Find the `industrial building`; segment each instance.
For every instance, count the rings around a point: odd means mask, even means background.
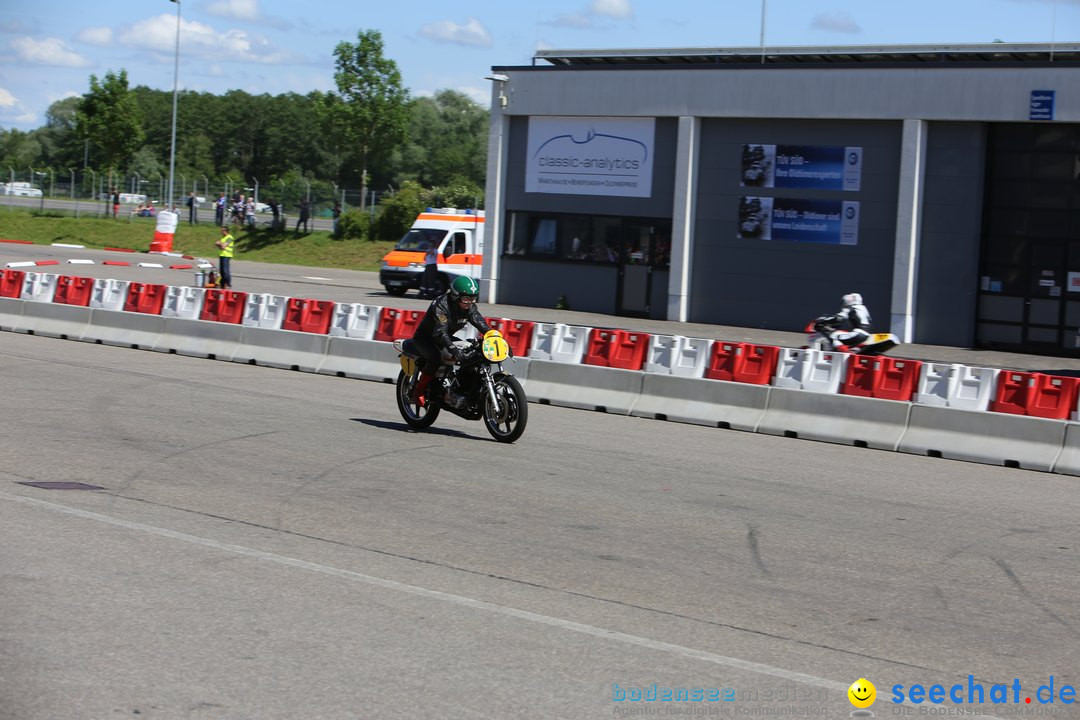
[[[905,341],[1080,357],[1080,43],[992,44],[943,46],[722,48],[538,51],[531,65],[493,67],[482,298],[494,302],[747,327],[800,331],[813,316],[838,309],[842,293],[860,291],[874,316],[876,330],[895,332]]]

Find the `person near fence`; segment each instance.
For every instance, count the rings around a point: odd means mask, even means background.
[[[333,224],[333,233],[335,237],[339,235],[339,222],[342,212],[342,208],[340,202],[335,202],[332,212]]]
[[[256,205],[253,196],[249,196],[245,204],[245,218],[248,227],[254,229],[256,226]]]
[[[120,196],[118,191],[115,187],[112,190],[112,197],[113,213],[114,219],[117,219],[120,207]]]
[[[221,283],[220,287],[224,289],[231,288],[231,259],[233,258],[235,241],[227,226],[222,226],[221,231],[222,237],[216,242],[216,246],[220,249],[219,256],[219,270]]]
[[[267,201],[272,215],[272,230],[276,232],[280,230],[282,226],[281,213],[279,206],[275,199],[272,198]]]
[[[308,225],[310,206],[307,199],[301,199],[299,206],[299,217],[295,228],[295,232],[299,232],[300,225],[303,224],[305,233],[309,233]]]
[[[193,225],[197,223],[197,204],[194,191],[191,191],[186,201],[187,206],[189,210],[189,224]]]
[[[215,203],[215,223],[219,226],[224,225],[224,218],[226,202],[225,192],[220,192],[218,198]]]

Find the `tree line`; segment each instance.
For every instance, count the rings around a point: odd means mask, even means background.
[[[336,91],[255,95],[233,89],[221,95],[189,91],[180,92],[177,103],[175,174],[241,186],[256,178],[266,186],[276,182],[293,185],[302,180],[330,183],[365,198],[368,187],[382,194],[402,187],[451,188],[460,196],[482,198],[486,166],[488,110],[458,91],[443,90],[430,97],[412,97],[402,85],[396,62],[384,56],[381,33],[361,30],[355,43],[342,42],[334,49]],[[107,172],[154,177],[169,174],[173,93],[141,86],[129,87],[126,69],[89,77],[89,89],[84,95],[57,101],[48,108],[45,125],[32,131],[0,130],[0,174],[8,167],[43,169]]]

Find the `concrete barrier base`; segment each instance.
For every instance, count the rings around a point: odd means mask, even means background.
[[[910,416],[908,428],[898,448],[901,452],[1044,471],[1050,471],[1063,447],[1067,422],[984,411],[975,411],[919,405],[914,405]]]
[[[1052,469],[1055,473],[1080,476],[1080,423],[1069,421],[1066,425],[1063,447]]]
[[[25,303],[19,299],[13,298],[0,298],[0,330],[7,331],[13,331],[19,322],[22,315]]]
[[[82,341],[149,350],[157,346],[164,331],[164,320],[161,316],[117,310],[92,309],[90,322],[81,338]]]
[[[523,389],[532,401],[554,405],[628,415],[632,409],[641,389],[643,372],[539,360],[531,358]]]
[[[835,395],[774,387],[769,395],[767,407],[758,428],[760,433],[807,439],[895,451],[904,434],[911,403],[842,395]]]
[[[48,303],[26,302],[20,317],[13,328],[15,332],[25,333],[65,339],[79,340],[88,329],[92,311],[87,307]]]
[[[392,382],[396,379],[401,368],[398,358],[398,354],[391,343],[351,338],[343,336],[329,337],[326,354],[317,369],[317,373],[382,382]]]
[[[643,380],[642,391],[630,414],[634,416],[755,432],[763,416],[771,388],[767,386],[645,373]]]
[[[240,346],[242,326],[236,324],[222,323],[173,317],[164,320],[164,331],[154,350],[161,352],[172,352],[181,355],[231,361]]]
[[[241,343],[233,354],[232,361],[314,373],[322,363],[323,358],[326,354],[329,336],[294,331],[269,329],[246,326],[242,328]]]

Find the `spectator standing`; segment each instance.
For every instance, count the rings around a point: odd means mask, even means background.
[[[216,246],[220,249],[219,256],[219,270],[221,283],[220,287],[224,289],[231,288],[231,259],[233,259],[235,240],[229,231],[229,227],[223,226],[221,230],[222,237],[216,242]]]
[[[303,224],[305,233],[309,233],[308,224],[310,208],[307,198],[300,201],[299,210],[299,217],[296,226],[295,231],[298,232],[301,224]]]
[[[256,207],[253,197],[249,197],[245,204],[245,219],[249,228],[256,228]]]
[[[433,241],[428,243],[425,254],[424,261],[425,265],[421,283],[420,293],[422,297],[430,299],[434,298],[440,294],[439,290],[437,260],[438,262],[438,244]]]
[[[186,203],[189,210],[189,224],[193,225],[197,223],[197,204],[194,191],[190,191]]]
[[[280,230],[281,224],[280,210],[276,201],[272,197],[268,202],[273,217],[272,228],[274,232]]]
[[[224,192],[220,192],[218,198],[215,203],[215,223],[219,226],[224,226],[224,217],[226,201],[225,194]]]
[[[342,211],[340,202],[335,202],[332,212],[333,224],[333,233],[335,237],[338,236],[339,228],[339,222]]]
[[[113,212],[114,220],[118,218],[118,215],[120,207],[120,198],[118,190],[114,187],[112,190],[112,198]]]

